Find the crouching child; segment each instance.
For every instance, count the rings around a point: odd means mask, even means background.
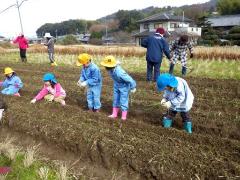
[[[19,91],[23,86],[23,84],[21,80],[17,75],[13,69],[9,67],[6,67],[4,70],[4,74],[6,77],[6,79],[2,82],[0,82],[0,86],[4,89],[1,92],[1,94],[8,95],[20,96]]]
[[[60,84],[61,83],[58,83],[54,75],[55,74],[50,73],[46,73],[43,77],[44,85],[43,87],[37,95],[37,96],[32,99],[31,102],[32,103],[36,103],[36,101],[38,101],[44,98],[46,100],[50,102],[54,101],[60,103],[64,106],[65,104],[65,100],[64,100],[66,96],[66,92],[65,91]]]
[[[159,92],[164,91],[163,98],[161,102],[161,105],[166,108],[167,108],[167,112],[163,119],[163,127],[168,128],[172,126],[173,119],[176,115],[179,112],[182,118],[184,126],[184,128],[187,132],[191,134],[192,132],[192,122],[190,117],[189,112],[192,107],[194,97],[186,81],[180,77],[176,77],[167,73],[160,75],[157,80],[157,87]]]

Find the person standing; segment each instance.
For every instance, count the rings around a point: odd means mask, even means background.
[[[57,66],[57,64],[54,59],[54,37],[52,37],[50,33],[45,33],[44,39],[45,37],[46,39],[46,43],[43,44],[46,46],[47,46],[48,50],[49,59],[51,64],[51,66]]]
[[[162,61],[163,56],[163,52],[166,55],[169,60],[171,59],[170,54],[169,46],[167,42],[163,36],[165,32],[166,31],[162,28],[158,28],[156,31],[156,33],[154,35],[150,36],[142,41],[141,46],[147,48],[146,58],[147,64],[147,81],[152,81],[153,78],[154,83],[155,82],[160,73],[160,69]],[[154,68],[154,77],[152,78],[153,70]]]
[[[13,40],[14,45],[15,44],[18,44],[20,52],[20,55],[21,61],[26,63],[27,62],[26,51],[29,46],[28,44],[28,40],[25,38],[23,34],[21,34]]]
[[[182,75],[185,76],[187,72],[187,50],[189,49],[190,54],[190,58],[193,58],[193,48],[191,44],[188,39],[189,39],[187,35],[182,35],[178,40],[174,42],[170,49],[173,53],[173,57],[171,62],[170,63],[169,73],[172,74],[173,74],[175,64],[176,64],[178,60],[181,61],[182,67]]]

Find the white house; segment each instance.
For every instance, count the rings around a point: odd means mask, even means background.
[[[141,44],[141,40],[152,34],[154,34],[157,28],[161,27],[165,29],[167,31],[170,38],[175,38],[181,34],[186,34],[190,36],[193,40],[197,40],[201,35],[201,29],[200,27],[190,26],[194,23],[193,22],[192,20],[185,17],[180,16],[176,16],[171,14],[162,13],[164,14],[156,14],[146,18],[138,21],[140,25],[140,32],[134,35],[135,36],[136,44],[139,45]]]

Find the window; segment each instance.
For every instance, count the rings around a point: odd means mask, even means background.
[[[154,25],[154,29],[156,29],[164,26],[163,25],[162,23],[155,23]]]
[[[170,23],[170,28],[176,28],[177,26],[177,24],[175,23]]]
[[[149,29],[149,24],[144,24],[144,29]]]

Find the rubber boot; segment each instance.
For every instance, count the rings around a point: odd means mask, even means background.
[[[128,111],[122,111],[122,115],[121,119],[124,121],[127,119],[127,115]]]
[[[22,96],[18,93],[15,93],[14,96],[20,97]]]
[[[172,125],[172,120],[166,117],[164,117],[163,120],[163,127],[166,128],[170,128]]]
[[[119,108],[113,107],[112,112],[113,113],[109,116],[107,117],[113,118],[117,118],[119,110]]]
[[[175,64],[172,64],[171,62],[169,70],[169,74],[173,74],[173,72]]]
[[[182,75],[185,76],[187,72],[187,67],[183,66],[182,69]]]
[[[187,133],[191,134],[192,132],[192,122],[191,122],[187,121],[189,122],[184,122],[184,129]]]

